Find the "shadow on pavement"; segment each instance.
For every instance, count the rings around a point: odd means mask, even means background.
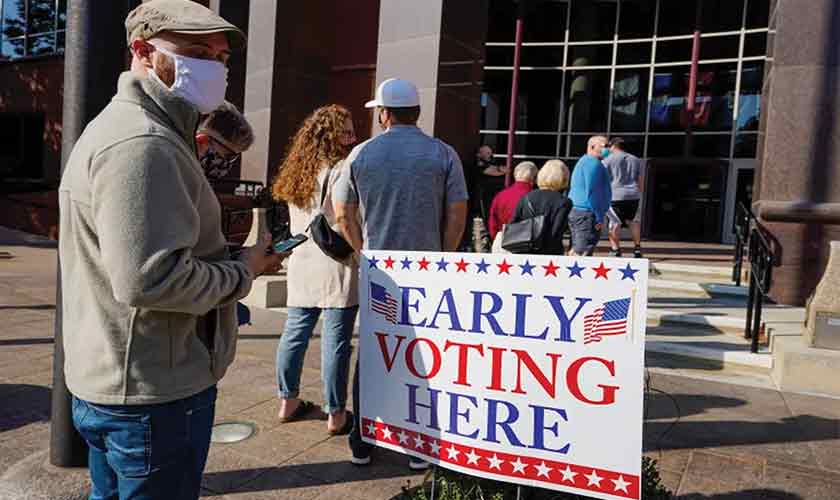
[[[205,490],[203,497],[221,496],[233,493],[254,493],[266,491],[285,491],[297,489],[381,479],[391,479],[405,477],[407,487],[418,474],[409,470],[407,466],[408,457],[395,454],[394,460],[380,452],[373,465],[358,469],[347,461],[312,463],[205,473],[203,482]],[[254,478],[244,483],[237,484],[237,478],[248,477]],[[222,488],[213,485],[231,485]]]
[[[645,420],[672,419],[706,413],[707,409],[718,408],[732,408],[744,405],[748,403],[741,399],[711,395],[677,394],[673,395],[657,392],[651,392],[645,396]]]
[[[51,405],[51,391],[48,387],[25,384],[0,384],[0,401],[2,405],[0,409],[0,433],[13,430],[33,423],[49,421]]]
[[[768,489],[752,489],[734,492],[710,495],[692,494],[679,496],[677,500],[804,500],[800,496],[795,494],[778,490]]]
[[[699,449],[735,446],[808,442],[833,440],[840,439],[838,420],[819,417],[811,415],[802,415],[771,422],[727,421],[666,421],[644,422],[644,451],[655,451],[663,449]]]

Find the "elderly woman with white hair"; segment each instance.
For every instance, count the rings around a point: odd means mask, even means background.
[[[571,200],[566,196],[565,192],[569,186],[570,173],[568,168],[561,160],[548,160],[539,171],[537,178],[538,189],[530,192],[520,200],[517,206],[511,223],[517,222],[540,215],[544,216],[544,228],[537,246],[539,254],[554,255],[561,255],[565,253],[563,241],[563,236],[568,226],[568,216],[572,206]]]

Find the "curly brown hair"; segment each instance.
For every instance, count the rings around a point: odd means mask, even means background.
[[[318,108],[305,119],[290,143],[287,154],[280,166],[279,171],[273,183],[272,190],[273,197],[301,208],[310,207],[316,188],[316,178],[323,167],[334,165],[346,156],[349,148],[341,144],[340,138],[345,129],[345,120],[352,120],[352,116],[348,109],[342,106],[333,104]]]

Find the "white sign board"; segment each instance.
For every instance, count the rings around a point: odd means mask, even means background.
[[[642,443],[644,342],[648,271],[647,260],[514,255],[365,251],[361,269],[360,300],[360,366],[362,435],[366,442],[408,454],[469,475],[609,499],[639,499]]]

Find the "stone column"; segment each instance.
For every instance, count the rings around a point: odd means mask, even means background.
[[[754,210],[774,239],[780,264],[775,270],[771,298],[780,303],[802,305],[818,283],[827,262],[830,241],[840,239],[840,226],[825,225],[825,220],[815,219],[805,222],[807,214],[829,211],[840,201],[840,128],[838,112],[840,108],[840,35],[836,28],[840,23],[840,2],[833,0],[777,0],[771,15],[771,35],[768,41],[772,62],[768,60],[765,82],[758,168],[755,183]],[[799,216],[779,217],[779,206],[786,207],[793,213],[804,207]]]
[[[467,167],[471,164],[478,145],[481,85],[488,10],[488,0],[461,0],[455,1],[433,0],[392,0],[381,2],[376,73],[377,84],[388,78],[397,77],[408,79],[417,85],[420,93],[422,111],[418,125],[425,131],[442,139],[454,147]],[[378,133],[378,125],[373,123],[373,134]]]
[[[288,141],[303,119],[317,107],[325,103],[328,95],[328,80],[332,42],[332,27],[323,21],[325,12],[331,12],[332,0],[310,0],[306,2],[292,2],[284,0],[251,0],[248,31],[249,35],[247,54],[244,111],[255,132],[255,143],[243,156],[241,178],[269,183],[281,160]]]

